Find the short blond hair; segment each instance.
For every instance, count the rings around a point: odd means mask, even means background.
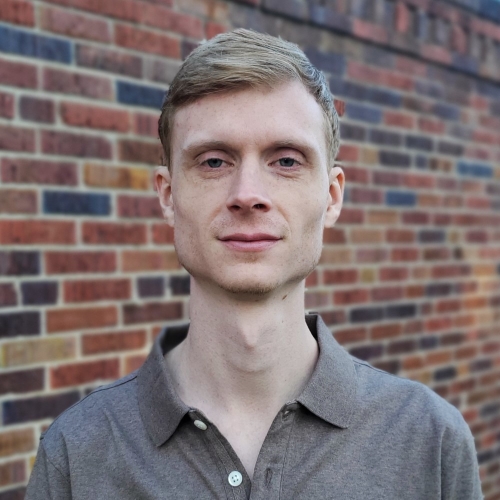
[[[163,102],[158,125],[159,138],[162,144],[165,164],[170,168],[170,148],[173,120],[176,110],[206,96],[216,93],[266,86],[272,88],[287,82],[300,81],[315,99],[322,109],[325,117],[327,146],[331,165],[337,154],[339,146],[339,133],[338,116],[328,84],[322,72],[313,66],[305,54],[297,45],[279,38],[245,29],[238,29],[224,33],[202,43],[190,53],[174,78]]]

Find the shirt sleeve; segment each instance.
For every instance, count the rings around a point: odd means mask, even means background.
[[[45,450],[43,439],[40,443],[37,455],[27,488],[25,500],[69,500],[72,498],[69,478],[64,475],[49,459]]]
[[[457,409],[457,420],[456,425],[447,428],[444,434],[442,446],[442,500],[483,500],[476,451],[472,434],[467,424]]]

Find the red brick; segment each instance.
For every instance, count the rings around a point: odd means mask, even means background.
[[[111,100],[113,97],[113,90],[111,80],[82,73],[70,72],[52,68],[44,68],[43,73],[43,86],[44,90],[66,94],[70,94],[99,99]]]
[[[326,285],[332,285],[352,284],[357,282],[358,278],[358,269],[342,269],[330,270],[326,269],[323,274],[323,283]]]
[[[53,101],[46,99],[40,99],[29,96],[23,96],[20,98],[19,105],[20,115],[22,119],[38,122],[49,123],[54,123],[55,119],[55,107]]]
[[[436,182],[436,178],[431,175],[427,175],[408,173],[402,175],[403,181],[403,185],[406,187],[420,189],[434,189]]]
[[[165,223],[161,224],[152,224],[152,237],[153,243],[158,244],[174,244],[174,229],[170,226]]]
[[[70,221],[30,220],[4,220],[0,222],[0,243],[5,244],[75,244],[75,223]]]
[[[205,25],[205,37],[206,39],[210,39],[217,35],[225,32],[228,31],[228,27],[222,24],[210,21],[207,21]]]
[[[133,355],[135,356],[130,356],[125,359],[125,371],[126,372],[121,375],[126,375],[140,368],[146,359],[147,355]]]
[[[105,280],[68,281],[64,283],[64,302],[86,302],[104,300],[120,300],[129,299],[131,294],[131,285],[129,279],[109,279]]]
[[[18,151],[27,152],[35,152],[35,131],[28,129],[9,126],[0,126],[0,150]]]
[[[190,37],[200,39],[204,37],[204,31],[202,21],[197,17],[178,12],[160,6],[144,4],[141,10],[141,22],[146,25],[158,28],[162,30],[171,31]]]
[[[76,164],[70,163],[59,163],[41,160],[5,158],[1,162],[1,178],[3,183],[29,183],[59,185],[76,185],[78,181]]]
[[[32,65],[5,60],[0,59],[0,84],[25,88],[36,88],[38,84],[37,71],[37,67]]]
[[[83,252],[46,252],[45,257],[45,268],[47,274],[88,273],[107,273],[116,271],[116,254],[113,252]]]
[[[309,309],[331,305],[330,293],[322,291],[306,291],[305,296],[305,308]]]
[[[123,306],[123,320],[125,324],[131,324],[147,322],[153,322],[173,320],[182,318],[183,305],[182,302],[165,303],[163,302],[156,302],[139,305],[133,304],[128,304]]]
[[[165,35],[154,33],[148,30],[140,29],[126,25],[115,25],[115,43],[120,46],[131,49],[173,58],[180,58],[180,43],[178,39]]]
[[[179,269],[180,267],[177,257],[174,251],[168,251],[164,250],[160,251],[139,250],[137,251],[124,251],[122,254],[122,271],[129,272],[147,271],[166,270],[170,270]]]
[[[154,138],[158,138],[158,114],[136,113],[133,118],[133,131],[135,134],[149,136]]]
[[[371,328],[370,335],[371,340],[377,340],[389,338],[393,338],[401,335],[402,331],[401,324],[397,323],[393,323],[389,324],[384,324],[376,325]]]
[[[141,349],[145,347],[147,339],[146,332],[145,330],[134,330],[130,331],[125,331],[109,333],[89,334],[82,336],[82,353],[85,355],[99,354],[113,352]]]
[[[375,42],[380,43],[387,43],[388,39],[388,35],[387,31],[384,27],[364,21],[355,17],[353,20],[352,27],[353,34],[361,38]]]
[[[397,32],[403,33],[407,33],[410,27],[410,14],[408,8],[403,2],[399,1],[395,7],[395,28]]]
[[[346,244],[346,238],[345,229],[341,228],[333,227],[335,228],[325,228],[323,232],[323,244]]]
[[[46,314],[47,328],[48,333],[76,330],[82,329],[99,328],[109,326],[113,326],[117,324],[118,318],[117,310],[115,306],[109,306],[105,307],[81,308],[69,308],[48,310]]]
[[[401,56],[396,58],[395,66],[397,70],[401,71],[402,73],[414,76],[423,77],[428,77],[428,67],[426,64],[418,62],[417,60]]]
[[[381,268],[379,271],[379,279],[382,281],[407,280],[409,276],[409,272],[408,268],[397,268],[394,267],[390,268]]]
[[[348,328],[346,329],[340,329],[335,331],[334,334],[335,339],[342,345],[359,342],[365,341],[367,337],[367,332],[366,328]]]
[[[389,125],[395,127],[399,127],[411,129],[415,127],[415,118],[407,113],[399,113],[396,111],[386,111],[384,114],[384,121],[385,125]]]
[[[123,195],[118,197],[118,215],[121,217],[146,218],[162,218],[163,216],[157,196],[131,196]]]
[[[146,224],[141,224],[105,223],[97,222],[85,222],[82,226],[82,238],[84,243],[91,244],[143,244],[147,243]]]
[[[413,90],[413,79],[408,76],[393,71],[389,71],[376,68],[354,61],[350,61],[348,64],[348,76],[354,79],[363,81],[364,82],[369,81],[375,84],[383,85],[403,90]]]
[[[5,118],[14,118],[14,96],[11,94],[0,92],[0,117]]]
[[[17,305],[17,298],[15,289],[13,284],[9,283],[0,283],[0,307],[13,306]]]
[[[73,126],[93,128],[123,132],[127,132],[130,127],[130,120],[128,111],[109,108],[104,108],[74,103],[62,102],[60,108],[61,116],[65,124]]]
[[[76,61],[77,65],[130,76],[138,78],[142,77],[142,59],[137,56],[129,54],[94,46],[90,46],[78,44],[76,47]]]
[[[342,224],[360,224],[364,222],[364,211],[361,209],[352,208],[348,207],[343,207],[341,211],[340,216],[337,223]]]
[[[119,377],[119,359],[106,359],[97,361],[77,363],[57,367],[51,369],[51,388],[58,388],[86,384],[100,380],[113,380]]]
[[[111,159],[112,157],[112,150],[111,143],[105,138],[101,136],[89,136],[75,133],[48,131],[44,129],[41,133],[42,151],[47,154],[51,154],[77,157]]]
[[[450,64],[452,59],[450,52],[446,48],[436,45],[422,45],[420,51],[422,57],[437,62],[448,65]]]
[[[345,305],[368,302],[369,298],[369,291],[366,289],[359,289],[352,289],[348,290],[336,291],[333,294],[334,305]]]
[[[139,22],[141,17],[141,11],[143,7],[143,3],[132,0],[121,0],[118,2],[104,2],[101,0],[47,0],[53,3],[88,11],[108,17],[112,17],[134,22]]]
[[[29,26],[34,26],[34,10],[32,2],[29,2],[21,0],[2,0],[2,4],[0,10],[0,20],[11,23]]]
[[[0,213],[37,213],[37,195],[36,191],[32,191],[8,189],[0,189]]]
[[[88,39],[103,42],[111,42],[111,37],[109,23],[104,20],[79,14],[62,9],[47,7],[41,7],[40,16],[41,27],[46,30],[71,37]]]
[[[335,110],[336,110],[339,117],[341,117],[344,115],[345,111],[345,101],[340,100],[338,99],[334,99],[334,104]]]
[[[338,154],[336,160],[339,161],[350,161],[357,162],[359,155],[359,151],[357,146],[343,144],[340,146]]]
[[[423,131],[433,133],[442,134],[446,131],[446,126],[444,122],[438,120],[426,118],[420,118],[418,122],[419,129]]]
[[[142,163],[156,166],[161,165],[162,153],[162,149],[159,142],[156,143],[125,139],[118,142],[118,156],[119,160],[129,162]]]
[[[391,260],[395,262],[403,262],[401,261],[408,262],[415,261],[419,259],[419,252],[420,254],[419,248],[411,247],[407,248],[403,247],[400,247],[391,249]]]
[[[18,483],[23,483],[26,479],[26,465],[25,460],[15,460],[17,461],[7,462],[0,465],[0,487],[2,487]]]
[[[371,290],[371,297],[373,301],[389,301],[396,300],[402,297],[402,287],[394,287],[386,286],[384,287],[376,287]]]
[[[35,449],[35,445],[34,432],[32,428],[9,430],[0,433],[0,457],[6,457],[11,455],[30,452]]]

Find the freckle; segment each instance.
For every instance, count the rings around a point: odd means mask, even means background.
[[[285,294],[282,299],[283,300],[285,300],[288,294]]]

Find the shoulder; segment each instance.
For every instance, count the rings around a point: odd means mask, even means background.
[[[422,383],[397,376],[376,368],[366,362],[350,356],[354,363],[358,379],[358,401],[362,410],[372,412],[382,420],[386,419],[397,418],[397,422],[417,423],[420,429],[426,429],[436,437],[445,438],[445,433],[469,435],[470,431],[460,411],[455,407]]]

